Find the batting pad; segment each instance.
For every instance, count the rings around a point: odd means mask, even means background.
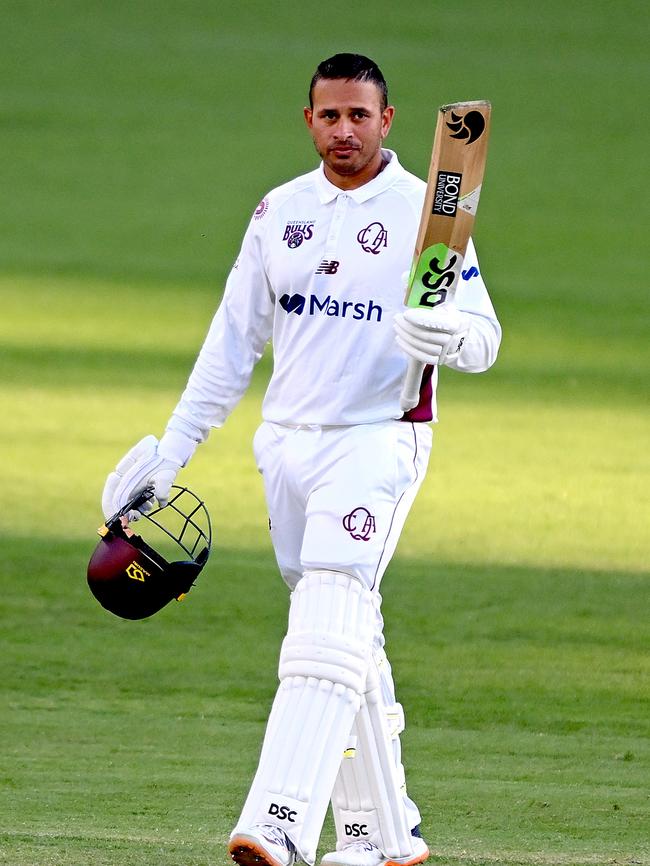
[[[279,673],[280,683],[268,722],[257,771],[241,815],[233,834],[243,832],[254,824],[271,823],[281,827],[294,844],[300,857],[309,864],[315,863],[317,845],[343,752],[366,689],[366,681],[376,620],[376,600],[370,591],[355,578],[340,572],[313,571],[305,573],[292,594],[288,631],[280,653]]]
[[[411,829],[420,822],[417,807],[407,798],[399,737],[404,727],[404,716],[400,703],[387,704],[381,688],[378,669],[373,659],[368,689],[354,723],[350,739],[341,764],[332,795],[332,807],[337,833],[337,850],[355,842],[366,840],[372,842],[388,857],[399,858],[407,857],[413,853]]]

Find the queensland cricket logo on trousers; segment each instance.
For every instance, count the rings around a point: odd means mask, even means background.
[[[356,507],[349,513],[343,517],[342,522],[344,528],[349,532],[353,539],[358,540],[368,541],[371,535],[376,532],[376,526],[375,517],[364,507]]]

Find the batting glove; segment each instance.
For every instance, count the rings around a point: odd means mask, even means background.
[[[393,317],[397,343],[408,356],[424,364],[441,365],[455,361],[459,355],[469,330],[469,324],[465,316],[453,306],[447,305],[435,309],[409,308]]]
[[[159,441],[153,434],[146,436],[130,449],[107,478],[102,495],[102,507],[105,517],[109,518],[140,492],[149,487],[153,489],[154,497],[162,508],[167,504],[170,491],[178,472],[190,459],[198,443],[178,431],[167,431]],[[139,508],[142,513],[149,511],[153,506],[151,501],[147,501]],[[141,514],[137,512],[130,512],[128,520],[137,520]]]

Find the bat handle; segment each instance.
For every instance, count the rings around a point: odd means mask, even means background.
[[[406,412],[418,405],[420,398],[420,388],[425,364],[415,359],[410,358],[406,375],[403,385],[400,400],[401,409]]]

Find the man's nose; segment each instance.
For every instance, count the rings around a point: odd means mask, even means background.
[[[348,138],[351,138],[353,134],[352,129],[352,125],[350,120],[344,117],[340,118],[335,131],[336,137],[341,140],[344,140]]]

